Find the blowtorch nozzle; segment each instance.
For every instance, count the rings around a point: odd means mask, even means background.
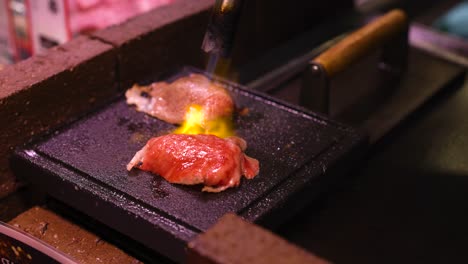
[[[217,55],[223,57],[229,57],[231,52],[238,21],[243,0],[216,0],[212,14],[207,28],[202,45],[202,49],[206,52],[216,56]]]

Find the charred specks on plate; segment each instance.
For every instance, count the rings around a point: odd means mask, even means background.
[[[128,171],[128,176],[131,177],[135,177],[140,176],[138,175],[142,172],[136,169],[131,169],[133,170]]]
[[[163,189],[161,183],[164,180],[160,177],[155,175],[153,178],[151,185],[153,197],[156,198],[164,198],[168,196],[170,194],[164,190]]]
[[[126,124],[128,131],[132,132],[133,133],[139,133],[148,134],[145,132],[151,132],[152,136],[153,135],[158,131],[152,131],[151,126],[146,122],[134,122],[130,121],[130,122]]]
[[[243,108],[239,108],[237,111],[237,114],[240,116],[245,116],[249,114],[250,110],[248,107],[241,107]]]
[[[125,117],[120,117],[118,120],[117,125],[120,126],[126,125],[126,124],[131,120]]]
[[[253,111],[248,108],[244,107],[240,107],[239,110],[235,112],[233,119],[234,123],[238,126],[245,128],[251,128],[253,125],[258,123],[258,121],[264,118],[264,114],[259,112]]]
[[[98,144],[92,139],[94,138],[90,137],[86,134],[80,134],[74,137],[69,141],[67,146],[63,146],[70,151],[75,152],[82,152],[90,146],[88,145],[94,144]]]
[[[131,122],[127,124],[127,129],[132,132],[139,132],[147,128],[147,125],[145,123],[139,122]]]

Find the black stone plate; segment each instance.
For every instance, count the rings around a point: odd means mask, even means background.
[[[287,104],[235,84],[215,78],[230,91],[238,108],[248,108],[248,115],[234,117],[238,135],[248,142],[246,153],[260,161],[260,174],[252,180],[243,180],[240,187],[229,189],[220,193],[203,193],[200,186],[186,186],[170,184],[160,177],[139,170],[127,171],[126,166],[137,150],[141,149],[149,138],[170,132],[174,126],[139,112],[125,103],[125,98],[121,98],[96,112],[17,150],[11,164],[15,172],[46,191],[49,195],[127,236],[166,256],[178,261],[183,260],[185,244],[199,233],[205,231],[227,212],[234,212],[250,221],[268,226],[276,226],[298,210],[326,188],[325,182],[336,174],[342,174],[359,156],[365,145],[365,138],[353,129],[302,109]],[[176,77],[199,70],[187,68],[179,72]]]

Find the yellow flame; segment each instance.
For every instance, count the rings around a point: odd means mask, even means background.
[[[234,4],[232,0],[226,0],[222,1],[220,10],[223,14],[224,13],[232,9],[234,5],[232,4]]]
[[[231,120],[228,118],[220,118],[213,120],[206,120],[204,114],[202,107],[198,105],[191,105],[188,109],[185,115],[185,119],[181,126],[172,133],[177,134],[210,134],[215,135],[219,137],[224,138],[235,135],[234,133]]]

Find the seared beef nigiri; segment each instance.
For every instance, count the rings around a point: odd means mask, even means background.
[[[143,112],[167,122],[175,124],[181,124],[184,120],[185,114],[189,106],[198,105],[204,110],[203,114],[208,121],[223,117],[230,117],[234,110],[234,102],[226,89],[200,74],[191,74],[188,76],[182,77],[171,83],[163,82],[158,82],[145,86],[134,85],[131,89],[127,90],[126,94],[127,103],[131,105],[136,105],[137,110]]]
[[[219,192],[231,187],[239,186],[243,174],[247,179],[251,179],[257,175],[259,171],[259,162],[243,153],[247,146],[245,141],[238,137],[230,137],[225,139],[212,135],[201,135],[171,134],[150,139],[144,147],[139,151],[135,155],[127,166],[127,170],[131,170],[134,167],[160,175],[168,181],[172,183],[191,185],[198,184],[204,184],[202,191],[213,192]]]

